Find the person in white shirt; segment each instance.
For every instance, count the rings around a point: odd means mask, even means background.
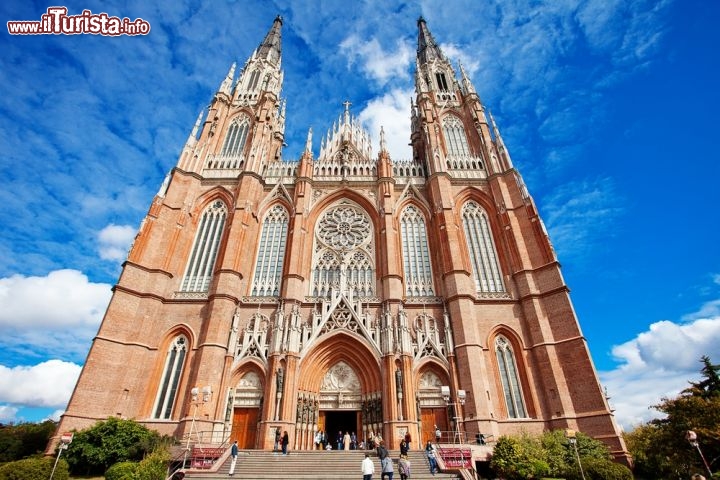
[[[372,480],[372,478],[375,468],[374,462],[370,458],[368,453],[366,453],[361,465],[361,469],[363,474],[363,480]]]

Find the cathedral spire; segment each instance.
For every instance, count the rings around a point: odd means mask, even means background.
[[[459,63],[459,66],[461,74],[462,85],[465,92],[463,93],[467,94],[476,93],[474,87],[461,63]]]
[[[279,14],[275,19],[270,30],[261,44],[258,48],[257,53],[258,57],[274,63],[279,63],[281,56],[281,27],[283,22],[282,18]]]
[[[418,34],[418,43],[417,54],[418,60],[421,65],[436,59],[440,59],[444,60],[445,58],[435,41],[427,26],[425,19],[421,16],[417,22],[419,31]]]
[[[234,61],[226,77],[223,81],[218,91],[231,96],[231,90],[236,68],[236,64]]]

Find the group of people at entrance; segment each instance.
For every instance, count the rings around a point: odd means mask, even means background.
[[[401,480],[407,480],[411,475],[411,465],[408,456],[411,440],[409,433],[407,433],[400,443],[400,456],[397,463],[398,471]],[[384,447],[384,442],[380,441],[377,447],[377,455],[380,460],[381,469],[380,467],[381,475],[380,480],[393,480],[394,470],[393,462],[389,455],[388,450]],[[361,469],[363,476],[363,480],[372,480],[375,469],[374,463],[370,457],[370,453],[366,453],[361,465]],[[429,463],[431,473],[435,474],[439,470],[436,458],[435,448],[429,439],[424,450]]]
[[[364,448],[363,442],[359,445],[355,432],[350,433],[346,431],[344,434],[340,430],[335,439],[334,445],[336,450],[354,450]],[[315,434],[314,441],[315,449],[326,450],[333,450],[333,445],[329,440],[325,432],[320,430]]]

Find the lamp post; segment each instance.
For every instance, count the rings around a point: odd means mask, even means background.
[[[455,435],[459,442],[463,443],[459,422],[462,418],[459,406],[464,405],[466,398],[466,394],[465,390],[457,390],[456,400],[451,401],[450,388],[449,386],[440,386],[441,394],[447,406],[453,405],[453,414],[452,418],[454,425]]]
[[[580,471],[582,479],[585,480],[584,473],[579,454],[577,446],[577,441],[576,434],[575,430],[571,429],[565,429],[565,436],[573,447],[575,452],[576,458]]]
[[[197,387],[193,387],[191,390],[191,404],[194,406],[192,419],[187,441],[183,463],[183,467],[186,467],[186,463],[190,448],[191,439],[197,416],[197,412],[199,405],[208,403],[211,400],[212,390],[210,386],[206,386],[201,388]]]
[[[690,444],[692,446],[696,448],[710,477],[714,476],[713,475],[711,470],[700,448],[696,433],[690,429],[686,434],[685,438]]]

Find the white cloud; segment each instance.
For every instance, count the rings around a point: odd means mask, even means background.
[[[0,407],[0,415],[9,414],[15,415],[17,411],[15,406],[20,405],[32,407],[65,407],[71,395],[81,370],[81,366],[68,362],[57,360],[48,360],[37,365],[31,366],[18,366],[11,369],[0,365],[0,402],[11,404],[11,406]]]
[[[120,261],[124,260],[135,236],[137,230],[133,227],[128,225],[120,225],[110,224],[101,230],[98,235],[100,257],[105,260]]]
[[[0,405],[0,422],[4,423],[8,423],[15,422],[17,413],[19,410],[19,408],[7,405]]]
[[[711,317],[699,318],[687,323],[678,323],[666,320],[651,324],[647,330],[628,342],[613,347],[612,354],[620,364],[615,370],[599,373],[602,383],[606,386],[611,397],[611,405],[615,408],[618,422],[627,430],[638,424],[660,417],[660,413],[648,407],[658,404],[663,397],[673,397],[688,386],[688,382],[699,379],[701,366],[700,358],[706,354],[712,359],[720,359],[720,314]],[[705,304],[699,311],[708,311]],[[695,313],[687,317],[698,317]],[[719,301],[709,302],[716,305]]]
[[[367,126],[373,139],[380,139],[380,128],[383,127],[388,150],[393,160],[411,159],[411,149],[408,145],[410,141],[410,102],[413,90],[394,89],[380,97],[373,99],[360,113],[358,117],[361,122]],[[374,152],[379,150],[377,145],[373,145]]]
[[[0,326],[18,331],[27,331],[39,329],[62,330],[78,326],[90,326],[97,327],[108,304],[111,294],[110,286],[106,284],[89,282],[87,276],[76,270],[65,269],[54,271],[43,277],[16,275],[6,278],[0,278]]]
[[[67,269],[54,271],[43,277],[15,275],[0,279],[0,326],[3,330],[3,334],[0,338],[0,346],[9,359],[13,355],[37,358],[54,357],[78,361],[84,357],[97,330],[112,294],[110,285],[101,283],[92,283],[82,272]]]
[[[406,76],[414,54],[413,50],[410,45],[401,39],[397,39],[395,52],[385,52],[378,40],[374,38],[369,41],[364,41],[357,35],[353,34],[342,41],[340,45],[341,52],[348,56],[348,64],[352,65],[357,60],[361,61],[360,69],[370,78],[375,80],[382,86],[395,76]]]

